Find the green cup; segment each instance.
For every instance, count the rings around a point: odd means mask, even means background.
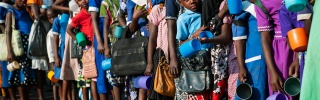
[[[87,44],[88,41],[87,40],[86,36],[83,34],[85,33],[79,32],[76,34],[76,39],[79,45],[83,47]]]
[[[137,5],[137,9],[146,9],[141,7],[144,7],[142,6],[141,6]],[[144,20],[148,19],[146,17],[142,17],[143,21]]]
[[[291,77],[287,79],[284,84],[284,90],[288,95],[295,96],[299,94],[301,89],[300,80],[298,78],[294,77]]]

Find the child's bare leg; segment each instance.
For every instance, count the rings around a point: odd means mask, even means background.
[[[54,83],[53,87],[52,85],[53,93],[54,100],[58,100],[59,96],[58,98],[58,88]]]
[[[141,88],[139,90],[139,95],[138,93],[139,97],[138,95],[138,100],[146,100],[146,90]]]
[[[95,81],[91,81],[91,92],[93,99],[94,100],[99,100],[97,89],[96,82]]]
[[[62,88],[62,98],[60,99],[64,100],[67,100],[68,98],[68,81],[64,80],[63,79]]]
[[[121,98],[120,92],[120,88],[116,86],[113,86],[113,99],[116,100],[120,100]]]
[[[24,91],[24,87],[25,86],[22,85],[18,86],[18,90],[20,98],[20,100],[25,100],[27,98],[25,97],[26,93]]]
[[[16,100],[16,98],[15,93],[13,88],[15,87],[12,86],[8,88],[9,95],[11,100]]]
[[[36,71],[37,79],[37,91],[39,100],[44,100],[43,91],[43,83],[44,81],[43,78],[44,80],[43,76],[45,75],[44,72],[45,71],[39,70]]]
[[[89,100],[89,97],[88,94],[89,96],[88,92],[88,88],[84,87],[83,89],[82,87],[82,100]]]

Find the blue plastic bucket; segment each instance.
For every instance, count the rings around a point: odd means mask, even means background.
[[[230,15],[231,14],[237,14],[241,13],[242,9],[242,0],[227,0],[228,7]]]
[[[199,36],[201,38],[212,38],[215,36],[209,31],[202,31]],[[207,43],[205,44],[201,44],[201,49],[204,50],[209,48],[213,46],[213,44],[211,43]]]
[[[193,40],[190,40],[181,45],[179,49],[180,53],[183,57],[188,58],[195,54],[196,53],[201,50],[201,45],[200,41],[196,39],[191,39]]]
[[[111,60],[112,62],[112,58],[108,58],[102,61],[102,69],[105,70],[110,70],[112,65]]]

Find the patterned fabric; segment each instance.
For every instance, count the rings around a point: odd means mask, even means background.
[[[9,84],[14,85],[32,85],[37,84],[36,81],[35,70],[33,69],[31,69],[31,58],[30,60],[27,56],[27,51],[28,41],[29,35],[25,34],[21,34],[23,46],[25,51],[23,55],[19,57],[16,57],[16,61],[18,62],[21,69],[15,70],[11,72],[10,71],[9,78]]]
[[[228,82],[228,100],[234,100],[235,98],[236,89],[238,77],[239,71],[236,55],[235,48],[231,48],[233,47],[231,45],[230,52],[228,62],[228,75],[229,73]]]
[[[163,51],[167,59],[168,59],[169,50],[167,34],[168,29],[166,19],[165,21],[165,16],[166,8],[164,7],[161,9],[159,5],[155,5],[152,10],[151,13],[147,16],[150,22],[157,26],[158,26],[157,44],[157,46],[156,48],[161,48]]]
[[[211,49],[211,58],[212,62],[213,84],[213,93],[212,100],[227,100],[227,79],[228,75],[227,73],[228,61],[228,57],[229,53],[230,45],[223,45],[219,44],[217,45]]]
[[[83,71],[84,71],[83,73],[85,77],[86,79],[86,77],[88,78],[92,78],[97,76],[97,72],[95,59],[93,45],[90,46],[92,47],[86,50],[83,50],[83,55],[82,59],[83,65]]]

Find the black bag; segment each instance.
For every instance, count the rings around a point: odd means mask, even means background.
[[[206,91],[206,90],[210,90],[212,86],[211,68],[211,64],[210,51],[205,50],[201,50],[193,56],[192,56],[189,58],[184,58],[181,56],[179,56],[181,60],[182,69],[178,82],[178,86],[176,86],[178,89],[184,92],[192,93]]]
[[[206,90],[210,90],[211,86],[211,82],[212,80],[210,71],[197,71],[185,69],[184,68],[181,72],[178,82],[178,84],[177,88],[183,92],[192,93],[201,92]]]
[[[71,42],[72,40],[71,46],[71,50],[72,48],[71,53],[71,58],[82,58],[83,53],[82,48],[83,47],[79,46],[76,40],[72,39]]]
[[[47,56],[46,39],[46,37],[47,33],[45,28],[42,22],[40,21],[36,21],[32,24],[36,27],[32,28],[33,32],[33,35],[29,35],[32,37],[29,37],[29,52],[30,56],[34,56],[36,57],[43,56]]]
[[[185,58],[181,56],[180,58],[182,62],[181,63],[183,69],[186,69],[198,71],[203,71],[210,70],[211,68],[211,62],[210,51],[204,50],[202,50],[198,52],[189,58]]]
[[[126,27],[123,31],[121,39],[116,41],[112,46],[112,63],[111,72],[116,75],[123,76],[127,76],[134,75],[143,74],[146,68],[147,64],[147,55],[148,41],[148,37],[141,36],[140,32],[137,32],[138,35],[136,37],[132,38],[124,38],[126,37],[130,37],[130,36],[127,31],[128,31],[128,27]]]

